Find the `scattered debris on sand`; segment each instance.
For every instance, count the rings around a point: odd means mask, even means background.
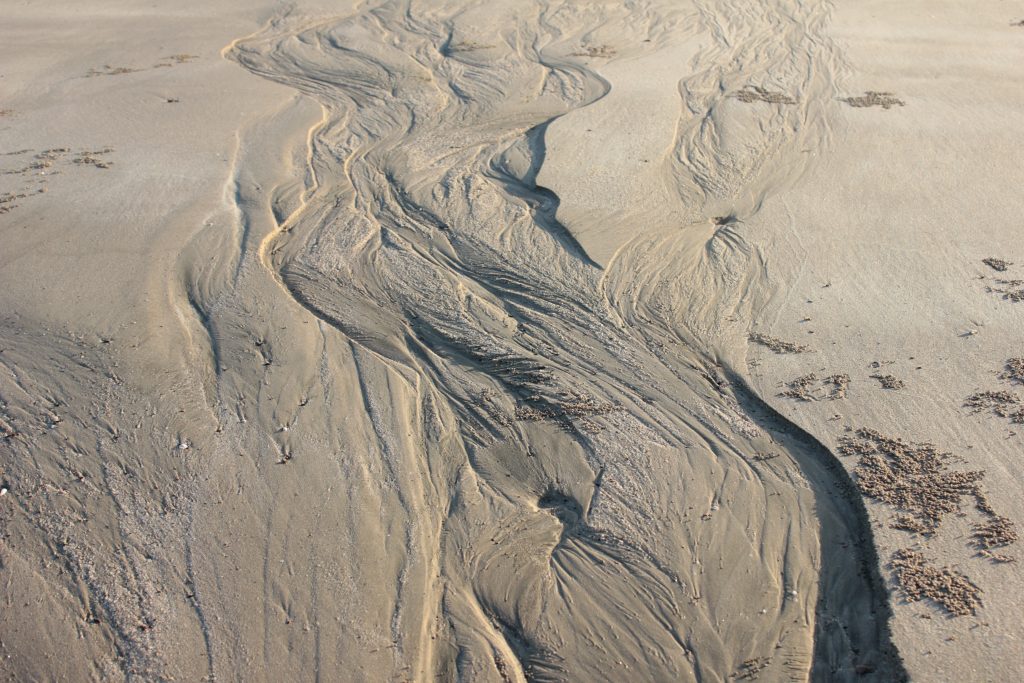
[[[125,67],[116,67],[109,65],[105,65],[100,69],[91,68],[86,75],[87,77],[106,76],[121,75],[140,71],[140,69]]]
[[[1012,263],[1006,261],[1001,259],[989,257],[981,260],[983,263],[993,269],[999,272],[1005,272]]]
[[[480,393],[475,403],[480,408],[493,420],[498,424],[507,427],[512,426],[512,420],[505,411],[500,408],[497,401],[497,394],[493,389],[485,388]]]
[[[745,103],[761,102],[773,104],[795,104],[796,100],[790,96],[778,91],[771,91],[759,86],[749,85],[731,96]]]
[[[984,523],[975,525],[972,537],[976,546],[986,550],[1005,547],[1015,543],[1018,539],[1018,534],[1012,521],[1004,517],[996,515]]]
[[[995,283],[1000,286],[996,287],[990,286],[986,287],[986,291],[1003,295],[1003,299],[1013,302],[1019,302],[1024,301],[1024,280],[1014,279],[1015,280],[996,279]]]
[[[751,333],[748,338],[753,342],[766,347],[778,354],[785,354],[804,353],[810,351],[809,347],[781,340],[762,333]]]
[[[1024,384],[1024,358],[1011,358],[1006,361],[1005,365],[1005,369],[999,376],[1000,379],[1006,380],[1017,383]]]
[[[779,457],[779,453],[774,453],[758,452],[751,458],[755,461],[760,462],[765,462]]]
[[[120,66],[117,67],[106,64],[100,69],[90,68],[85,77],[110,76],[134,73],[149,70],[145,68],[140,68]],[[150,68],[154,69],[175,67],[174,66],[188,63],[199,58],[198,55],[184,53],[180,53],[163,57],[161,62],[156,63]]]
[[[916,517],[908,515],[897,515],[893,522],[889,526],[890,528],[900,530],[908,531],[912,533],[927,534],[932,531],[931,527],[927,523]]]
[[[1019,403],[1019,398],[1010,392],[1006,391],[985,391],[975,393],[966,399],[965,406],[973,408],[976,412],[987,409],[1001,410],[1005,410],[1007,406],[1015,405]]]
[[[617,55],[617,51],[611,46],[607,45],[597,45],[595,46],[585,46],[576,52],[570,53],[574,56],[597,58],[611,58]]]
[[[842,98],[849,106],[860,108],[880,106],[884,109],[889,109],[894,106],[905,106],[905,102],[897,97],[891,92],[871,91],[867,91],[862,96]]]
[[[828,400],[844,399],[850,382],[850,376],[846,374],[835,374],[819,380],[815,373],[811,373],[786,383],[786,390],[780,393],[779,396],[805,401]]]
[[[877,380],[878,380],[882,387],[886,389],[897,390],[905,388],[905,382],[892,375],[887,375],[875,374],[870,377]]]
[[[1017,562],[1017,558],[1015,557],[1000,553],[996,553],[985,549],[978,551],[978,556],[985,558],[994,563],[1002,564],[1007,563],[1013,563]]]
[[[481,50],[494,48],[494,45],[479,43],[471,40],[469,41],[465,41],[450,43],[445,50],[445,54],[450,54],[472,52]]]
[[[20,176],[23,182],[31,184],[35,187],[23,187],[18,191],[0,192],[0,214],[7,214],[22,205],[18,200],[39,196],[47,193],[48,189],[47,184],[52,177],[61,174],[71,164],[82,166],[87,165],[103,169],[110,168],[114,162],[102,157],[113,152],[112,147],[93,151],[83,150],[72,155],[72,148],[64,147],[46,149],[34,154],[29,160],[22,157],[34,150],[26,149],[4,153],[0,157],[0,176]]]
[[[554,420],[561,421],[609,414],[619,408],[615,404],[600,402],[590,396],[574,392],[564,392],[562,400],[555,402],[548,401],[541,405],[533,405],[523,404],[516,407],[515,412],[516,419],[526,421]]]
[[[837,374],[824,378],[823,383],[829,386],[827,399],[832,400],[837,400],[846,398],[846,393],[851,380],[849,374]]]
[[[933,533],[947,514],[960,512],[963,497],[973,497],[979,510],[987,513],[991,511],[978,484],[985,474],[980,471],[952,471],[945,466],[950,454],[940,452],[934,444],[909,442],[887,437],[872,429],[863,428],[840,440],[838,451],[843,456],[858,456],[859,461],[854,469],[857,486],[864,496],[887,503],[904,514],[896,523],[898,528],[924,533]]]
[[[110,154],[113,150],[109,148],[93,151],[82,151],[71,161],[75,164],[80,165],[91,165],[103,169],[109,168],[113,165],[112,161],[107,160],[100,158],[104,155]]]
[[[1018,396],[1005,390],[998,391],[984,391],[973,394],[965,400],[965,407],[971,408],[973,413],[990,410],[998,416],[1010,419],[1014,424],[1024,424],[1024,409]]]
[[[779,396],[806,401],[814,401],[816,399],[810,391],[813,386],[817,384],[817,376],[813,373],[796,378],[786,383],[787,389],[779,394]]]
[[[18,207],[18,204],[13,203],[17,200],[28,196],[26,193],[4,193],[0,195],[0,214],[4,214]]]
[[[947,567],[937,567],[927,561],[922,553],[909,549],[901,549],[894,554],[891,562],[897,583],[910,601],[918,601],[928,598],[954,616],[972,616],[981,605],[981,589],[961,573]]]
[[[973,526],[972,545],[979,550],[979,555],[999,563],[1015,562],[1016,558],[993,552],[992,548],[1003,548],[1017,542],[1018,535],[1012,521],[996,513],[979,483],[984,475],[982,471],[950,471],[945,464],[950,456],[928,443],[914,443],[884,436],[874,430],[863,428],[840,440],[838,451],[843,456],[859,456],[859,461],[854,470],[857,486],[864,496],[887,503],[900,512],[890,524],[890,528],[926,535],[934,534],[945,515],[961,512],[963,497],[973,497],[975,509],[985,518]],[[930,598],[953,615],[973,614],[980,603],[980,590],[964,575],[945,567],[937,568],[929,564],[921,553],[908,549],[896,552],[892,563],[898,583],[911,601]]]
[[[771,661],[771,657],[756,657],[745,661],[740,666],[732,677],[736,680],[746,680],[748,681],[757,679],[760,672],[769,665]]]

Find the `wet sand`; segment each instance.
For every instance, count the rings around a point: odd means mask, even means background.
[[[1021,172],[1015,162],[1024,31],[1006,7],[967,8],[956,3],[788,3],[401,3],[189,6],[149,14],[126,3],[53,4],[12,9],[0,104],[0,312],[0,508],[5,609],[0,617],[0,666],[11,680],[859,680],[1007,680],[1024,671],[1016,597],[1024,579],[1014,548],[1024,482],[1014,464],[1024,435],[1019,336]]]

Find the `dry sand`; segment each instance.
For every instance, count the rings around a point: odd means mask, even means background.
[[[1024,111],[1024,4],[947,2],[560,2],[178,3],[171,10],[95,0],[6,7],[0,53],[0,413],[0,669],[9,680],[570,680],[1014,680],[1024,674],[1016,525],[1024,516],[1020,459],[1024,423],[1024,263],[1018,154]]]

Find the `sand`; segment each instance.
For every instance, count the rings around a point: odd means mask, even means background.
[[[1,670],[10,680],[673,680],[1012,680],[1024,673],[1015,524],[1024,517],[1019,458],[1024,427],[1020,228],[1022,173],[1013,150],[1022,133],[1024,8],[944,2],[564,2],[178,3],[172,10],[95,0],[7,8],[0,57],[0,514]]]

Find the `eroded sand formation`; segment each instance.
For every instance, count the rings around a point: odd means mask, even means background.
[[[11,316],[0,339],[4,484],[18,504],[3,509],[9,592],[48,596],[2,635],[6,652],[24,653],[40,631],[69,646],[67,662],[17,659],[18,673],[131,679],[585,681],[608,680],[903,680],[907,675],[889,635],[890,602],[862,493],[906,508],[874,469],[870,492],[818,441],[770,407],[751,384],[747,344],[813,359],[816,346],[773,336],[750,325],[780,287],[747,223],[770,200],[800,181],[830,147],[836,107],[872,108],[885,117],[907,104],[888,91],[852,96],[842,85],[850,67],[828,34],[827,2],[514,2],[373,2],[343,14],[292,9],[223,49],[223,58],[303,98],[241,128],[222,202],[177,252],[166,306],[183,332],[181,373],[144,354],[118,355],[118,340],[47,330]],[[810,404],[846,399],[851,375],[804,372],[779,396]],[[921,599],[956,571],[933,567],[908,548],[895,565],[912,600]],[[1016,538],[1009,520],[988,507],[978,544]],[[965,577],[953,611],[970,614],[981,603]],[[956,488],[954,511],[962,494],[986,501],[977,476]],[[132,78],[136,68],[104,66],[88,77]],[[903,443],[880,435],[864,449],[888,453]],[[186,69],[198,56],[184,52],[158,65]],[[949,477],[930,445],[925,445],[933,477]],[[880,373],[881,386],[902,390],[903,379]],[[87,166],[121,158],[80,154]]]
[[[220,357],[239,357],[257,336],[274,365],[249,376],[226,369],[214,379],[226,434],[250,435],[236,417],[252,410],[238,402],[297,361],[317,369],[315,380],[271,401],[277,420],[291,429],[274,440],[291,467],[311,458],[303,431],[329,429],[339,444],[367,444],[360,466],[372,474],[358,486],[346,476],[351,530],[335,540],[358,557],[372,529],[387,539],[380,562],[351,566],[354,604],[388,623],[374,664],[414,676],[597,680],[615,674],[679,680],[729,676],[758,659],[766,676],[806,675],[814,664],[848,676],[866,670],[890,679],[894,670],[876,578],[849,568],[871,566],[859,506],[837,492],[827,451],[798,437],[742,389],[741,369],[731,363],[723,321],[756,295],[757,262],[729,223],[717,224],[702,209],[755,190],[763,195],[788,172],[779,148],[814,131],[815,104],[749,114],[768,129],[738,127],[745,149],[724,154],[714,137],[716,107],[730,105],[721,86],[753,75],[722,73],[726,36],[695,57],[698,74],[683,87],[703,88],[701,125],[681,123],[674,146],[649,163],[670,167],[679,184],[652,198],[636,195],[618,213],[646,223],[629,230],[569,230],[559,221],[559,196],[536,184],[549,123],[602,100],[610,85],[581,59],[638,58],[679,44],[685,16],[668,5],[605,6],[508,3],[495,6],[413,8],[399,3],[315,24],[285,19],[234,45],[227,54],[255,73],[299,89],[322,105],[325,117],[310,133],[309,177],[301,196],[259,247],[242,244],[238,262],[213,273],[241,278],[222,294],[194,296]],[[324,353],[312,359],[280,333],[238,335],[264,296],[246,300],[270,274],[318,322]],[[798,81],[811,57],[780,48],[770,61],[746,42],[741,55],[808,97],[824,83]],[[820,7],[793,18],[774,8],[741,19],[741,37],[785,28],[811,35]],[[706,7],[701,29],[723,29],[730,7]],[[333,418],[347,404],[361,407],[340,426]],[[777,450],[788,457],[757,463],[753,455]],[[354,401],[331,406],[343,386]],[[603,267],[589,254],[612,253]]]

